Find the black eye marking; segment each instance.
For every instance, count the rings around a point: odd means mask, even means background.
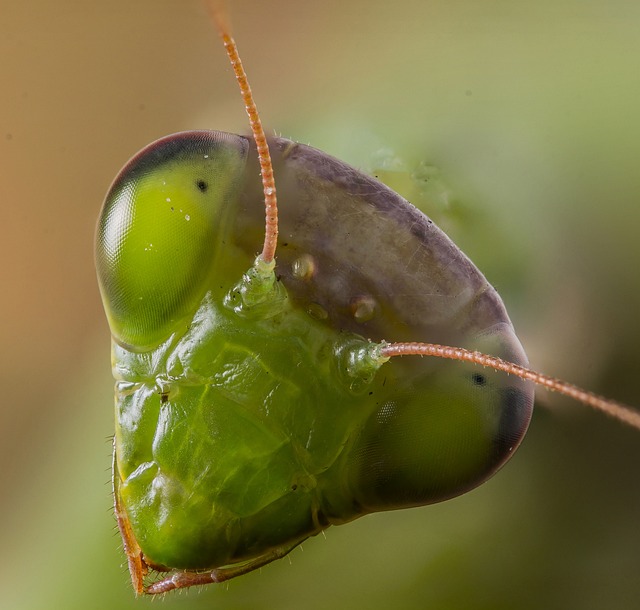
[[[474,384],[478,386],[482,386],[486,385],[486,379],[484,375],[476,373],[472,375],[472,380]]]
[[[208,184],[206,181],[202,180],[198,180],[197,182],[196,180],[196,185],[199,190],[204,193],[208,190]]]

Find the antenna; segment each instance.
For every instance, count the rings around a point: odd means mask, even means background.
[[[230,21],[224,0],[207,0],[206,4],[211,18],[219,32],[237,80],[249,119],[254,140],[256,144],[261,171],[265,208],[265,235],[262,253],[260,257],[263,263],[271,265],[274,261],[278,235],[278,215],[276,190],[270,153],[267,141],[249,83],[237,50],[237,46],[231,34],[231,28]]]
[[[411,355],[429,356],[477,364],[513,375],[574,399],[579,402],[592,407],[628,425],[640,430],[640,412],[628,406],[587,391],[565,381],[548,376],[490,355],[465,349],[426,343],[406,342],[408,343],[390,343],[372,344],[373,351],[372,357],[382,364],[392,357]]]
[[[484,353],[453,347],[427,343],[388,343],[384,342],[379,344],[371,343],[369,357],[379,366],[393,357],[412,355],[429,356],[472,363],[513,375],[569,397],[604,413],[630,426],[640,430],[640,412],[628,406],[584,390],[574,385]],[[267,267],[272,268],[274,263],[278,232],[278,215],[275,183],[269,148],[243,65],[239,57],[236,44],[231,35],[230,21],[224,0],[206,0],[208,10],[213,21],[221,36],[240,88],[256,145],[260,163],[265,205],[265,236],[263,248],[260,258]]]

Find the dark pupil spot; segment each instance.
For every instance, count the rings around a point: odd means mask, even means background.
[[[473,383],[479,386],[484,386],[486,383],[486,379],[484,375],[475,373],[472,376]]]
[[[197,186],[200,191],[204,193],[205,192],[206,192],[208,188],[208,183],[203,180],[198,180],[196,183]]]

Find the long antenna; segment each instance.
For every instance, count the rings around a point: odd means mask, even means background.
[[[249,119],[254,140],[256,144],[261,171],[265,208],[265,235],[263,249],[260,257],[264,263],[270,264],[274,261],[278,235],[278,215],[276,190],[270,153],[267,141],[247,77],[240,59],[235,41],[231,35],[231,26],[225,2],[221,0],[207,0],[206,4],[210,15],[221,36],[225,48],[237,80]]]
[[[429,356],[455,360],[477,364],[510,374],[535,383],[548,389],[572,398],[579,402],[592,407],[628,425],[640,430],[640,412],[628,406],[584,390],[574,385],[484,353],[459,348],[426,343],[406,342],[408,343],[384,343],[375,345],[374,349],[378,349],[379,359],[385,361],[389,358],[398,356],[409,355]]]
[[[425,343],[384,343],[371,345],[375,352],[372,357],[382,363],[392,357],[408,355],[428,356],[473,363],[513,375],[569,397],[604,413],[628,425],[640,430],[640,413],[628,406],[584,390],[574,385],[484,353],[454,347]],[[274,262],[278,233],[278,216],[276,190],[269,148],[243,65],[238,54],[236,43],[231,35],[230,21],[224,0],[206,0],[208,10],[213,21],[221,36],[242,94],[257,149],[261,171],[265,205],[265,235],[263,248],[260,259],[270,266]]]

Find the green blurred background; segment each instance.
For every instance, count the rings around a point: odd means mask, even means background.
[[[285,136],[314,145],[360,167],[383,173],[431,213],[499,289],[534,367],[639,406],[640,286],[640,117],[640,4],[627,0],[459,1],[305,0],[231,1],[235,32],[265,124]],[[144,608],[151,600],[133,598],[110,508],[109,474],[112,403],[108,332],[95,281],[92,256],[94,223],[108,184],[129,156],[155,138],[181,129],[212,128],[245,134],[248,125],[226,59],[199,0],[34,1],[22,3],[0,0],[0,191],[2,271],[0,381],[0,607],[9,609]],[[511,463],[486,485],[463,497],[432,507],[370,516],[307,542],[287,559],[223,586],[167,596],[162,608],[288,609],[299,608],[639,609],[640,512],[640,433],[541,391],[529,435]],[[437,167],[437,176],[421,188],[410,177],[425,165]]]

